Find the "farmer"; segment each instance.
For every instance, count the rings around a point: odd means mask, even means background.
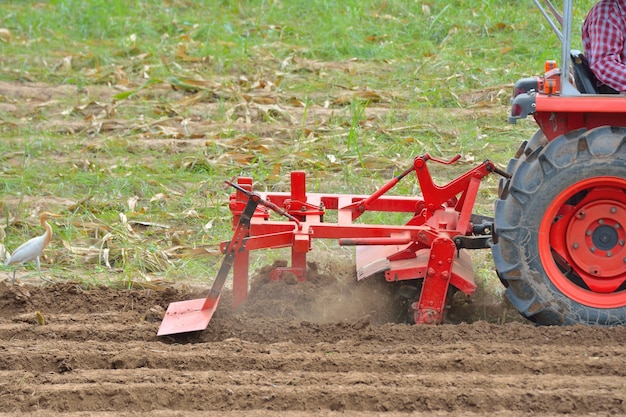
[[[599,0],[591,9],[585,19],[582,29],[582,38],[585,55],[593,72],[600,84],[599,89],[601,93],[626,93],[626,52],[625,48],[626,34],[626,0]]]

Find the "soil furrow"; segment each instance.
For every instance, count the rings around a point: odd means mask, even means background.
[[[271,374],[262,384],[257,381],[263,375],[258,375],[248,384],[234,380],[229,385],[214,381],[207,375],[184,382],[173,378],[171,382],[156,383],[148,378],[139,381],[123,376],[113,383],[106,380],[82,384],[75,383],[42,385],[36,380],[34,385],[22,381],[15,387],[4,387],[1,397],[6,410],[27,411],[43,408],[61,411],[125,410],[131,403],[135,411],[149,411],[157,409],[199,410],[258,409],[313,411],[322,409],[337,411],[431,411],[435,410],[489,412],[500,411],[504,407],[514,410],[518,404],[530,412],[556,412],[565,413],[575,411],[576,404],[584,404],[598,411],[621,413],[626,412],[624,385],[622,381],[614,380],[592,379],[587,383],[578,385],[548,378],[544,382],[531,379],[523,383],[510,377],[490,379],[466,374],[447,374],[455,380],[454,385],[435,377],[429,387],[406,378],[390,385],[388,380],[356,382],[358,375],[344,378],[339,374],[336,382],[325,378],[315,380],[320,374],[314,373],[310,378],[317,383],[300,386],[271,384]]]
[[[385,348],[342,343],[338,348],[330,344],[315,345],[273,344],[268,345],[235,341],[223,343],[207,343],[191,345],[168,345],[158,342],[148,343],[135,341],[126,343],[92,340],[79,344],[66,341],[50,342],[13,341],[8,345],[0,342],[0,349],[6,350],[0,358],[0,370],[18,369],[35,372],[55,372],[66,367],[74,369],[104,369],[161,368],[183,370],[274,370],[283,372],[315,369],[326,372],[350,372],[367,371],[373,373],[438,371],[443,372],[482,372],[492,374],[547,374],[577,376],[607,375],[626,376],[626,370],[623,366],[623,347],[605,347],[601,350],[592,351],[577,346],[564,346],[558,349],[547,347],[513,348],[513,352],[508,351],[508,345],[499,344],[485,349],[478,346],[464,344],[442,347],[436,350],[432,347],[424,347],[417,351],[408,346],[405,353],[394,353]],[[549,361],[540,359],[548,354],[556,356]]]
[[[220,307],[205,332],[158,338],[156,332],[168,302],[196,296],[172,291],[167,296],[156,291],[81,290],[71,294],[75,312],[67,302],[54,302],[76,286],[56,285],[45,288],[0,286],[0,411],[12,416],[38,415],[96,417],[147,415],[163,417],[205,415],[224,417],[294,417],[325,416],[341,417],[406,416],[492,416],[626,414],[625,328],[569,327],[538,327],[518,322],[499,325],[484,322],[426,327],[381,323],[367,314],[356,320],[319,322],[273,316],[269,307],[277,303],[272,297],[266,299],[262,313],[255,312],[263,298],[233,313],[227,303]],[[45,320],[45,326],[37,321],[37,310]]]

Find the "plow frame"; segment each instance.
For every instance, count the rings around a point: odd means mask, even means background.
[[[450,284],[470,296],[476,288],[471,261],[464,248],[477,249],[490,247],[491,224],[476,226],[472,213],[481,181],[493,171],[506,176],[488,159],[441,187],[435,184],[427,167],[428,160],[447,165],[457,162],[459,155],[448,161],[437,159],[426,154],[415,158],[411,167],[391,180],[372,195],[306,193],[306,174],[301,171],[292,171],[290,192],[266,192],[257,194],[275,207],[260,204],[250,220],[249,232],[240,250],[236,253],[233,268],[232,304],[235,309],[247,300],[249,284],[250,252],[262,249],[291,248],[290,266],[276,268],[269,273],[272,280],[282,280],[286,274],[294,274],[299,281],[306,281],[307,255],[311,250],[313,239],[335,239],[342,246],[357,246],[357,280],[383,271],[387,281],[422,280],[420,298],[410,305],[416,324],[441,323],[447,294]],[[253,192],[253,182],[251,177],[238,177],[237,191],[231,195],[229,207],[233,215],[233,227],[237,227],[241,214]],[[399,225],[365,224],[355,222],[364,212],[410,213],[411,217],[407,223]],[[386,193],[411,172],[415,172],[422,192],[422,197],[391,196]],[[324,217],[331,209],[337,212],[337,221],[329,222]],[[271,210],[287,216],[287,220],[273,220],[270,215]],[[223,242],[220,249],[225,252],[231,242]]]
[[[370,195],[306,193],[306,173],[294,170],[291,175],[290,192],[254,193],[252,177],[239,177],[236,183],[226,182],[237,190],[230,196],[229,207],[232,213],[233,239],[220,243],[220,249],[226,255],[207,298],[175,302],[169,305],[157,334],[159,336],[205,330],[215,311],[229,271],[233,267],[232,306],[237,309],[248,297],[251,250],[291,248],[291,265],[284,267],[277,267],[269,273],[272,280],[282,280],[289,273],[300,281],[306,281],[307,255],[312,249],[312,239],[335,239],[342,246],[356,246],[357,280],[382,272],[388,282],[420,281],[419,298],[409,304],[415,324],[437,324],[442,322],[446,299],[451,285],[470,296],[476,289],[471,261],[466,249],[480,249],[491,247],[492,219],[472,214],[480,184],[483,178],[494,172],[508,177],[488,159],[443,186],[435,185],[427,166],[427,161],[450,165],[461,159],[459,154],[447,162],[425,154],[415,158],[411,166]],[[408,213],[412,216],[406,224],[396,225],[359,223],[355,221],[366,212]],[[414,171],[422,193],[421,197],[392,196],[387,194],[397,183]],[[331,210],[336,211],[337,220],[330,222],[324,216]],[[269,215],[274,212],[288,220],[276,220]]]

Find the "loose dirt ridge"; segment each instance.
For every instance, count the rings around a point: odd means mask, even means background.
[[[323,279],[305,283],[277,283],[256,279],[249,304],[233,313],[227,292],[207,330],[194,334],[157,338],[156,333],[165,309],[170,302],[206,296],[206,290],[193,292],[174,289],[115,290],[108,288],[88,289],[77,284],[56,284],[45,287],[0,283],[0,416],[138,416],[298,416],[435,416],[622,415],[626,413],[626,328],[574,327],[537,327],[521,322],[494,324],[484,321],[443,325],[435,327],[384,323],[384,303],[360,316],[346,308],[355,300],[344,290],[347,319],[318,322],[297,317],[319,305],[321,286],[329,283]]]

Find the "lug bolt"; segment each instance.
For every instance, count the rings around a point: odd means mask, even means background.
[[[577,249],[579,248],[579,244],[578,243],[574,243],[573,245],[573,249]]]
[[[610,252],[607,252],[607,257],[611,257],[612,256],[612,252],[608,251]]]
[[[590,250],[593,254],[596,250],[596,248],[592,246],[590,249]]]
[[[617,212],[617,208],[616,207],[612,207],[610,210],[612,214],[615,214]]]
[[[588,230],[585,232],[586,236],[591,236],[592,232],[589,230]]]
[[[598,222],[600,224],[604,224],[604,219],[599,219]]]
[[[625,242],[624,240],[621,240],[618,242],[620,246],[624,246]]]

